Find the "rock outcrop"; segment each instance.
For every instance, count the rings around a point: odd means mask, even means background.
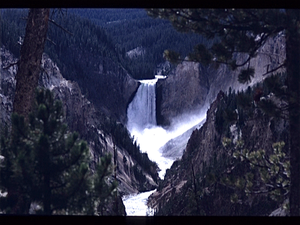
[[[269,39],[259,50],[256,58],[252,59],[250,62],[250,66],[255,68],[255,74],[251,82],[247,84],[242,84],[238,82],[238,75],[241,68],[233,71],[226,65],[221,65],[217,68],[211,65],[206,67],[198,63],[184,61],[176,67],[176,69],[171,71],[166,80],[160,80],[157,84],[157,120],[159,125],[169,125],[172,119],[186,113],[208,107],[216,97],[220,90],[227,92],[230,86],[234,90],[242,90],[262,80],[267,76],[262,75],[284,63],[285,57],[285,38],[283,34],[280,34]],[[246,55],[236,54],[237,62],[245,60]],[[279,72],[283,70],[282,69],[277,71]],[[249,65],[247,64],[244,68]]]
[[[228,135],[218,132],[215,125],[217,107],[225,95],[223,92],[219,92],[216,99],[211,105],[207,112],[206,121],[200,129],[195,129],[191,135],[181,159],[174,162],[170,169],[166,173],[164,179],[159,186],[157,191],[148,197],[148,206],[157,211],[166,207],[173,213],[169,215],[188,215],[189,205],[189,196],[193,187],[192,180],[192,172],[197,176],[202,172],[204,167],[211,164],[214,158],[221,159],[223,154],[228,154],[222,144],[222,138]],[[267,152],[272,152],[272,144],[279,141],[285,141],[287,144],[288,136],[288,125],[286,120],[265,116],[260,110],[256,110],[253,115],[252,119],[247,120],[240,132],[240,136],[244,141],[244,148],[254,150],[264,149]],[[272,212],[267,211],[267,208],[263,209],[255,208],[256,204],[261,207],[259,200],[255,197],[255,203],[251,203],[247,211],[236,212],[230,207],[230,198],[225,205],[217,201],[218,197],[214,195],[210,198],[214,205],[210,215],[248,215],[253,212],[253,215],[263,215],[259,213],[265,213],[264,215],[268,215]],[[235,135],[234,129],[230,130],[230,138],[234,139]]]
[[[166,79],[157,81],[157,123],[160,125],[170,125],[171,119],[188,112],[194,111],[201,108],[204,105],[206,97],[209,91],[209,86],[208,79],[206,74],[200,72],[199,63],[187,62],[183,62],[176,67],[174,74],[170,74]]]

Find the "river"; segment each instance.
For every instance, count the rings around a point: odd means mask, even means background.
[[[182,118],[167,129],[157,126],[156,119],[156,99],[155,86],[158,79],[164,79],[167,77],[157,75],[155,79],[145,80],[141,80],[139,88],[131,103],[129,104],[127,112],[128,119],[127,128],[139,145],[142,152],[146,152],[150,160],[155,161],[158,165],[160,169],[159,175],[161,179],[163,179],[166,171],[172,164],[176,158],[172,157],[172,152],[168,152],[168,157],[164,157],[167,152],[162,153],[163,146],[171,140],[182,135],[186,132],[191,132],[191,128],[202,125],[205,118],[205,113],[199,113],[191,116],[191,115]],[[126,212],[128,216],[139,216],[154,215],[151,209],[147,208],[146,204],[148,197],[156,190],[149,191],[123,197]],[[185,146],[189,136],[180,140],[180,146]]]

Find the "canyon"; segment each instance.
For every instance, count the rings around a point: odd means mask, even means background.
[[[66,120],[70,130],[79,132],[81,138],[88,142],[92,158],[91,167],[98,162],[100,157],[108,153],[114,154],[114,148],[117,153],[117,174],[120,208],[115,212],[110,205],[107,209],[107,215],[126,215],[122,197],[153,190],[148,202],[148,206],[155,211],[169,202],[171,198],[185,197],[183,190],[187,188],[191,166],[190,162],[195,165],[209,164],[214,154],[219,154],[223,151],[220,145],[220,141],[223,136],[217,133],[214,123],[216,107],[222,99],[222,93],[228,92],[229,88],[236,91],[245,89],[265,79],[264,73],[275,68],[285,60],[284,43],[284,33],[269,39],[267,43],[259,51],[257,57],[250,61],[250,66],[255,67],[255,75],[251,82],[246,84],[239,84],[237,78],[239,70],[232,71],[224,65],[217,67],[212,65],[206,67],[196,62],[181,62],[162,79],[148,80],[135,80],[130,75],[121,65],[106,57],[98,58],[89,53],[84,51],[78,54],[77,61],[87,65],[97,79],[97,90],[89,90],[98,100],[93,102],[89,100],[88,96],[83,95],[77,82],[65,79],[59,67],[45,53],[43,57],[39,86],[52,90],[56,98],[63,102]],[[1,126],[9,126],[12,109],[12,100],[14,96],[16,65],[12,66],[18,59],[3,45],[1,49],[0,77],[1,83],[0,95],[1,99],[0,118]],[[287,128],[283,121],[276,123],[272,121],[266,120],[248,124],[242,133],[243,137],[256,140],[256,145],[268,148],[271,142],[282,139],[282,132]],[[127,139],[133,138],[140,146],[142,152],[147,154],[150,160],[156,162],[158,152],[161,158],[168,162],[157,163],[161,171],[154,167],[148,172],[143,165],[136,160],[126,147],[116,143],[116,136],[106,129],[108,124],[124,130],[128,129]],[[242,60],[245,55],[236,55],[237,60]],[[146,179],[138,179],[137,172],[141,174]],[[140,54],[139,50],[129,54]]]

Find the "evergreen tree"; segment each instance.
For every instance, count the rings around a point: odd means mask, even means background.
[[[28,214],[29,210],[30,204],[34,202],[41,206],[39,213],[50,215],[54,213],[59,214],[94,214],[97,206],[102,204],[116,187],[115,183],[111,184],[106,180],[110,173],[110,167],[111,157],[108,156],[101,159],[101,163],[97,167],[96,171],[93,175],[89,168],[90,157],[87,143],[79,139],[78,133],[69,133],[67,126],[62,122],[64,121],[62,103],[54,100],[52,93],[48,90],[39,90],[37,93],[36,104],[36,109],[29,117],[29,124],[25,123],[24,117],[16,114],[12,114],[12,130],[14,131],[11,138],[1,138],[1,153],[4,157],[4,161],[1,165],[1,187],[8,191],[10,187],[15,186],[16,193],[8,193],[7,197],[1,199],[1,209],[8,213],[16,213]],[[15,200],[16,195],[21,196]]]
[[[225,148],[232,148],[234,149],[232,153],[234,160],[232,160],[227,165],[227,172],[223,174],[222,181],[223,184],[236,190],[231,197],[232,203],[241,201],[241,196],[246,194],[247,198],[260,195],[268,196],[271,200],[276,202],[278,206],[281,203],[286,210],[288,206],[285,201],[290,191],[290,163],[283,149],[285,142],[279,142],[272,144],[273,152],[268,155],[264,149],[250,151],[244,147],[244,143],[241,139],[233,147],[231,139],[224,138],[222,142]],[[244,168],[242,173],[240,173],[241,169],[241,164]]]
[[[254,74],[254,70],[250,65],[250,60],[256,56],[259,49],[271,37],[273,37],[281,32],[285,33],[286,49],[286,60],[276,68],[266,72],[267,73],[275,72],[278,68],[285,67],[287,72],[287,86],[289,133],[290,133],[289,139],[291,175],[290,196],[290,214],[293,216],[299,216],[300,200],[300,140],[299,136],[300,132],[300,62],[300,34],[299,30],[300,12],[298,9],[149,9],[148,13],[152,16],[170,20],[176,29],[183,32],[192,31],[215,41],[211,46],[207,46],[200,44],[195,47],[193,52],[189,55],[189,59],[193,61],[198,61],[205,64],[214,63],[214,64],[223,63],[231,67],[233,70],[239,67],[246,66],[246,69],[241,69],[238,80],[243,83],[250,81]],[[242,53],[247,56],[244,61],[238,62],[235,54]]]

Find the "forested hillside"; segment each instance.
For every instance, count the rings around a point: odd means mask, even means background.
[[[0,41],[1,45],[5,44],[10,51],[17,57],[19,57],[20,51],[20,45],[21,41],[20,37],[24,37],[24,33],[26,24],[25,16],[26,17],[28,13],[27,10],[20,9],[8,10],[1,9],[1,13],[0,16],[1,20],[0,33]]]
[[[60,11],[56,10],[51,15],[51,19],[62,28],[50,23],[45,51],[50,57],[57,64],[65,78],[75,81],[78,83],[83,93],[99,108],[105,106],[109,110],[125,103],[118,100],[114,102],[110,100],[100,97],[107,93],[106,89],[114,90],[115,88],[107,84],[105,76],[109,77],[112,70],[122,72],[127,71],[129,75],[136,79],[147,78],[152,78],[157,71],[159,64],[164,63],[163,53],[165,49],[176,49],[184,57],[192,48],[196,44],[205,40],[197,35],[178,33],[168,21],[154,19],[148,16],[144,9],[69,9]],[[27,9],[13,10],[6,9],[1,11],[2,23],[1,30],[2,32],[1,37],[2,43],[6,43],[7,47],[12,50],[13,54],[19,56],[20,45],[18,44],[22,39],[26,21]],[[127,53],[132,50],[140,47],[142,54],[129,57]],[[99,73],[104,75],[99,76]]]
[[[123,59],[122,63],[134,78],[151,78],[157,71],[157,66],[160,64],[165,62],[163,55],[164,50],[168,49],[177,50],[183,58],[190,52],[195,44],[202,43],[206,43],[205,39],[198,35],[191,33],[179,33],[173,28],[169,21],[150,18],[144,9],[70,9],[69,14],[74,13],[82,17],[90,19],[93,23],[104,28],[110,35],[114,44],[121,54]],[[142,55],[131,58],[125,57],[126,53],[139,47],[144,50]]]
[[[51,22],[49,26],[45,51],[49,56],[57,65],[65,78],[77,82],[84,95],[88,96],[89,100],[93,102],[97,108],[103,111],[108,115],[113,117],[118,120],[126,118],[126,107],[131,94],[137,86],[128,84],[125,80],[120,81],[120,77],[126,77],[123,79],[130,79],[129,75],[120,63],[120,56],[114,45],[104,29],[92,23],[87,19],[83,19],[74,15],[57,12],[51,14]],[[12,10],[6,9],[1,11],[2,22],[1,28],[2,32],[1,37],[2,42],[8,49],[12,49],[13,55],[19,56],[20,46],[18,42],[22,43],[22,39],[24,36],[27,12],[27,10]],[[125,85],[128,89],[121,88],[129,94],[120,93],[121,85]],[[107,95],[109,89],[111,94]]]

